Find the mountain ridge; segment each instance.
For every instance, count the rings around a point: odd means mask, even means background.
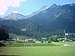
[[[48,36],[49,36],[53,34],[59,34],[57,33],[62,34],[64,34],[64,29],[66,29],[66,32],[75,32],[75,25],[74,27],[75,23],[75,18],[74,20],[75,16],[75,4],[67,4],[63,5],[60,6],[58,5],[53,5],[53,8],[52,6],[45,10],[44,10],[37,14],[29,18],[16,21],[11,21],[9,20],[1,22],[0,23],[1,25],[3,23],[4,25],[4,23],[9,26],[10,29],[9,30],[12,34],[11,29],[13,32],[14,33],[20,35],[22,34],[20,33],[22,32],[23,34],[22,35],[31,36],[39,37],[43,36],[41,37]],[[22,29],[26,29],[26,31],[22,31],[20,30]]]

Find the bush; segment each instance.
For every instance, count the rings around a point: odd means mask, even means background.
[[[1,43],[0,42],[0,47],[3,46],[5,46],[5,44]]]
[[[41,39],[41,43],[44,43],[43,39],[42,41]]]
[[[51,40],[49,40],[48,43],[51,43]]]

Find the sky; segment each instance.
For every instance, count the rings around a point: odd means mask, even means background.
[[[29,15],[38,10],[41,8],[43,7],[41,6],[48,6],[48,7],[55,3],[58,5],[68,4],[73,3],[75,3],[75,0],[0,0],[0,17],[3,17],[8,15],[12,13],[19,13],[25,15]]]

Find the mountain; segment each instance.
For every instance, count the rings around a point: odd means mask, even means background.
[[[74,32],[75,34],[75,25],[74,27],[75,23],[75,5],[73,2],[72,4],[58,5],[54,4],[48,8],[44,10],[39,12],[39,13],[33,15],[33,16],[26,19],[19,20],[15,21],[11,20],[5,20],[0,22],[0,27],[2,23],[2,27],[4,25],[8,27],[9,28],[7,28],[10,33],[14,33],[20,35],[24,35],[34,37],[32,36],[37,37],[47,37],[51,35],[60,34],[64,34],[64,29],[66,29],[66,32],[70,33]],[[14,19],[15,17],[16,16],[11,17],[13,16],[9,16]],[[20,15],[17,17],[21,19]]]
[[[28,18],[37,24],[41,25],[44,29],[45,27],[46,26],[49,25],[50,22],[56,20],[60,15],[64,13],[62,9],[59,7],[62,7],[55,4],[52,5],[52,6],[47,9],[42,11],[36,15],[32,16],[34,17]],[[48,26],[48,27],[49,27],[50,26]]]
[[[0,18],[0,22],[1,21],[4,19]]]
[[[5,17],[4,16],[4,20],[16,20],[25,19],[27,18],[23,15],[18,13],[13,13],[9,15]]]
[[[41,6],[43,7],[41,8],[37,11],[36,11],[29,15],[25,16],[19,13],[17,13],[13,12],[13,13],[9,15],[4,17],[3,20],[17,20],[26,19],[31,17],[41,12],[42,11],[47,9],[49,7],[45,6]]]
[[[38,10],[29,15],[28,14],[28,18],[32,17],[32,16],[36,15],[42,11],[43,11],[49,8],[48,6],[43,6]]]

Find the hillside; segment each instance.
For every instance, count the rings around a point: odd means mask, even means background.
[[[35,15],[31,17],[26,19],[19,20],[15,21],[17,20],[12,21],[14,20],[8,20],[0,21],[0,26],[6,29],[11,33],[14,33],[20,35],[32,36],[39,37],[45,37],[46,35],[46,37],[51,35],[54,34],[54,35],[60,33],[58,34],[63,34],[64,32],[64,30],[65,28],[67,32],[74,32],[75,34],[75,25],[74,27],[75,23],[75,5],[73,2],[72,4],[58,5],[54,4],[48,8],[42,11],[37,14],[35,14]],[[12,14],[11,17],[13,18],[15,17],[12,17]],[[18,17],[19,19],[19,16],[15,16]],[[5,26],[8,28],[3,27]],[[7,18],[9,18],[8,16]]]

